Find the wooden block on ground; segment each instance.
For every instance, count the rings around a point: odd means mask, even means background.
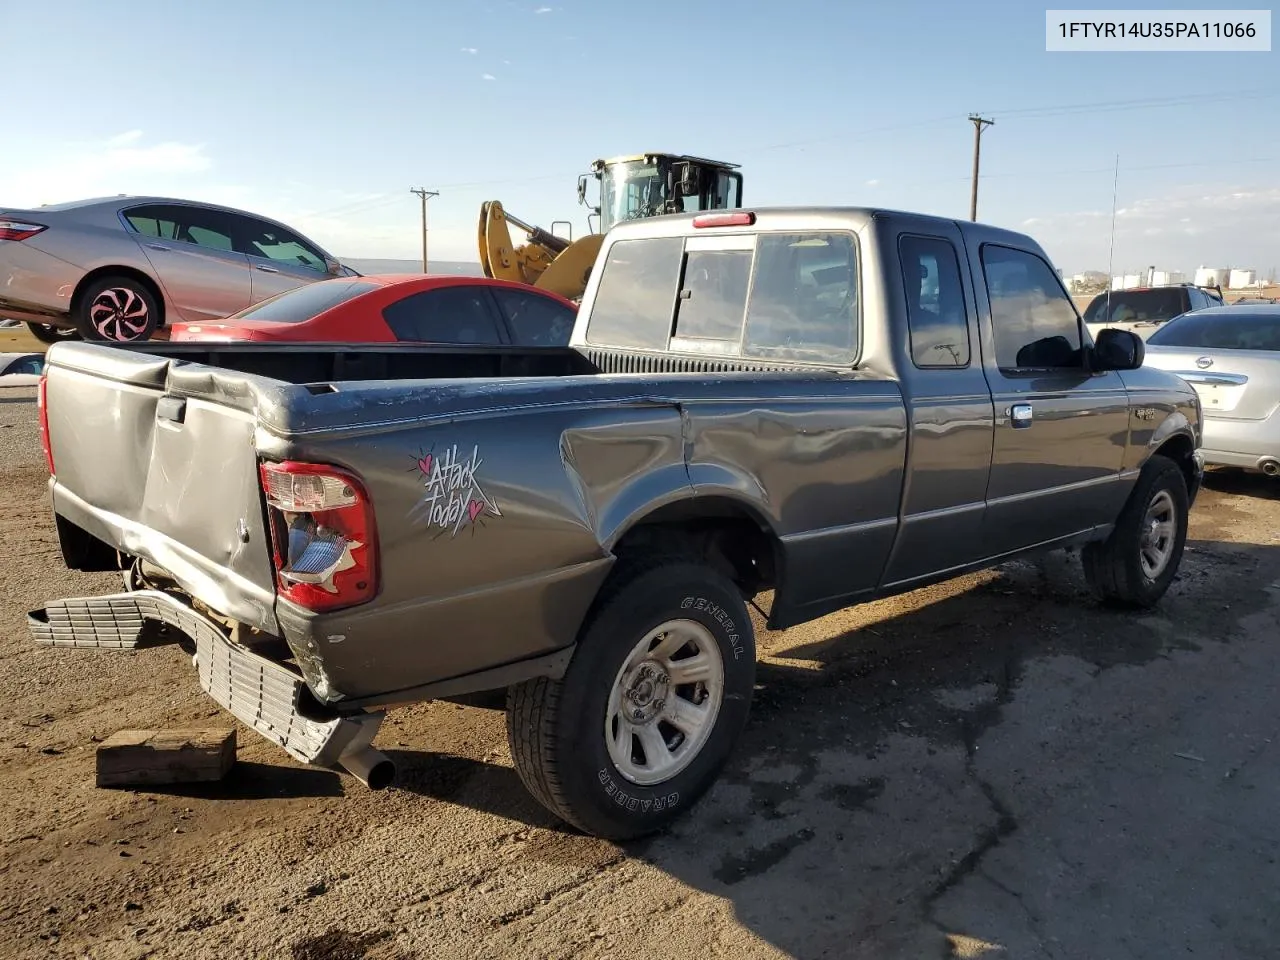
[[[96,786],[150,785],[220,780],[235,762],[236,740],[234,729],[191,729],[187,730],[125,730],[112,735],[98,746],[96,757]]]

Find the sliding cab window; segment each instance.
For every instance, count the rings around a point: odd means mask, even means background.
[[[684,242],[681,237],[622,240],[612,244],[606,257],[590,315],[586,339],[596,346],[660,350],[666,349],[671,334],[673,315],[680,276]]]
[[[990,307],[997,365],[1004,371],[1061,370],[1081,370],[1084,364],[1079,316],[1054,271],[1045,260],[1030,252],[993,244],[982,246],[981,258]]]
[[[908,322],[913,363],[920,368],[966,368],[970,361],[969,327],[958,257],[951,241],[935,237],[904,235],[899,240],[899,255],[908,309]]]
[[[784,361],[848,366],[855,361],[858,347],[859,277],[856,242],[853,234],[833,232],[758,234],[752,282],[746,313],[743,355]]]
[[[680,288],[676,303],[675,339],[681,341],[712,341],[715,353],[733,355],[739,354],[750,284],[755,238],[750,235],[730,238],[692,238],[686,242],[686,251]],[[699,348],[696,344],[683,343],[672,347]]]

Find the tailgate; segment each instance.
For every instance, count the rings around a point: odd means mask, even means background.
[[[55,481],[52,486],[54,511],[120,551],[150,560],[172,574],[189,593],[222,614],[274,633],[274,580],[257,465],[254,403],[228,404],[223,397],[253,398],[250,376],[217,370],[217,389],[177,395],[172,389],[171,359],[86,344],[69,343],[52,346],[47,367],[46,408]],[[191,364],[179,379],[189,388]]]

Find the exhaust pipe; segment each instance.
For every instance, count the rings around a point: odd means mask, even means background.
[[[1269,458],[1260,462],[1259,466],[1264,474],[1270,477],[1275,477],[1280,475],[1280,461],[1273,458]]]
[[[379,750],[369,746],[364,746],[342,755],[339,759],[339,764],[371,790],[380,790],[390,785],[396,774],[396,768],[394,762]]]

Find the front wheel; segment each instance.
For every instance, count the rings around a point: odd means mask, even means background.
[[[1183,552],[1188,527],[1189,499],[1184,475],[1176,463],[1161,455],[1153,455],[1145,466],[1108,539],[1100,543],[1090,544],[1081,552],[1085,577],[1094,594],[1101,600],[1129,607],[1149,608],[1161,599],[1176,575]]]
[[[613,840],[630,839],[660,830],[691,807],[717,778],[745,724],[754,687],[755,651],[753,628],[743,600],[730,580],[692,560],[666,557],[627,564],[616,570],[582,633],[575,656],[562,680],[538,679],[513,687],[508,696],[507,725],[511,752],[519,777],[537,800],[561,818],[587,833]]]
[[[74,314],[77,328],[86,341],[137,342],[149,340],[159,324],[159,306],[150,290],[138,280],[124,276],[108,276],[93,281],[78,299]]]

